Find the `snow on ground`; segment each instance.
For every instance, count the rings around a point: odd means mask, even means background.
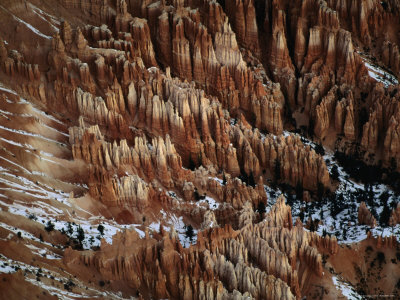
[[[45,173],[34,171],[30,171],[23,166],[4,157],[0,156],[1,159],[12,165],[8,168],[0,167],[1,172],[0,181],[1,186],[0,191],[10,191],[21,194],[21,196],[32,196],[35,200],[32,205],[22,201],[16,195],[11,203],[0,201],[0,203],[11,214],[23,216],[46,226],[50,222],[54,225],[54,229],[63,232],[68,236],[76,239],[78,236],[78,229],[82,228],[84,234],[84,238],[82,242],[84,248],[89,249],[94,246],[99,246],[102,238],[108,243],[112,243],[112,236],[119,231],[131,228],[136,230],[142,238],[145,232],[137,228],[140,224],[120,225],[112,220],[107,220],[101,219],[78,207],[73,207],[77,212],[82,211],[91,216],[89,219],[82,218],[68,212],[72,209],[72,205],[69,201],[69,194],[61,190],[57,190],[44,183],[32,179],[31,175],[38,175],[48,177]],[[61,121],[35,107],[30,103],[21,97],[19,101],[14,105],[26,105],[32,112],[32,114],[17,114],[23,117],[39,117],[47,123],[55,122],[59,124],[64,125]],[[14,129],[0,126],[0,129],[11,132],[23,135],[37,137],[46,141],[57,143],[63,145],[62,143],[35,133],[28,132],[24,130]],[[0,222],[0,226],[9,230],[15,234],[21,231],[21,237],[37,242],[41,242],[39,238],[27,232]],[[23,148],[27,151],[34,148],[30,145],[17,142],[0,137],[1,141],[16,146]],[[57,163],[48,158],[54,158],[53,154],[41,150],[36,153],[31,153],[43,160]],[[46,129],[56,130],[65,136],[66,134],[57,130],[39,120]],[[66,206],[61,206],[57,208],[51,204],[52,199]],[[1,85],[0,90],[4,91],[17,95],[14,91],[5,88]],[[101,222],[105,232],[102,235],[97,228]],[[22,175],[13,175],[13,168],[19,171],[23,171]],[[48,253],[48,258],[58,257]],[[13,154],[5,148],[3,150],[13,156]],[[72,220],[70,223],[64,220]],[[43,202],[50,201],[50,204]],[[45,253],[38,253],[41,255]]]
[[[358,224],[358,209],[360,204],[357,200],[357,194],[362,192],[366,189],[363,184],[350,177],[344,169],[336,160],[333,152],[325,149],[324,159],[330,172],[334,166],[337,166],[339,177],[339,185],[336,191],[336,195],[341,195],[343,208],[335,217],[332,213],[333,206],[332,202],[325,198],[323,201],[319,201],[312,203],[305,203],[304,201],[296,199],[295,195],[292,196],[294,200],[291,206],[292,210],[293,220],[295,223],[296,218],[301,215],[300,211],[304,209],[304,216],[303,221],[307,221],[310,216],[315,220],[322,220],[322,225],[319,226],[316,232],[321,235],[325,233],[331,235],[335,235],[340,243],[347,244],[364,240],[367,236],[367,231],[371,231],[373,236],[387,236],[394,235],[400,238],[400,224],[394,227],[383,227],[379,225],[373,229],[368,226]],[[399,197],[387,186],[383,184],[376,184],[372,186],[372,190],[376,215],[379,217],[383,209],[380,205],[379,197],[384,193],[388,193],[389,196],[388,203],[399,201]],[[268,196],[268,202],[266,206],[267,213],[269,211],[271,204],[275,203],[278,196],[283,192],[278,188],[275,190],[268,186],[264,186]],[[316,144],[308,139],[301,137],[303,143],[310,146],[315,149]],[[287,193],[284,193],[287,200],[288,198]],[[366,203],[368,207],[371,211],[371,207]],[[287,131],[283,134],[288,135]]]
[[[59,141],[48,138],[36,133],[34,133],[19,129],[14,129],[3,126],[0,125],[0,129],[2,129],[6,131],[16,133],[22,135],[28,136],[35,137],[42,139],[46,141],[62,145],[63,146],[67,146],[64,144],[59,142]]]
[[[373,65],[369,62],[365,62],[365,66],[367,67],[369,76],[379,82],[382,82],[386,87],[393,84],[398,84],[398,81],[396,77],[380,68],[380,67]]]
[[[332,276],[332,279],[336,289],[340,290],[343,296],[350,300],[359,300],[363,299],[363,297],[357,293],[353,287],[348,283],[340,279],[336,276]]]
[[[218,178],[219,177],[210,177],[208,178],[216,181],[221,185],[223,185],[223,180]]]
[[[30,24],[24,21],[16,16],[8,10],[2,6],[0,4],[0,8],[12,15],[13,18],[19,22],[23,24],[28,28],[34,33],[42,37],[47,39],[51,39],[52,37],[46,35],[41,32]]]
[[[71,279],[72,275],[64,271],[62,272],[65,274],[61,274],[55,271],[47,269],[42,266],[41,268],[12,259],[0,254],[0,273],[4,273],[9,274],[17,272],[18,270],[22,270],[26,281],[45,290],[50,294],[55,296],[60,299],[70,300],[86,298],[97,298],[103,296],[102,298],[111,299],[124,299],[120,293],[106,292],[100,291],[87,286],[78,281]],[[70,286],[70,291],[65,288],[66,284]],[[73,292],[79,287],[80,291]],[[68,284],[72,282],[72,286]]]
[[[48,23],[52,28],[54,30],[57,32],[60,30],[55,26],[54,27],[53,23],[59,25],[60,25],[60,23],[54,16],[50,15],[37,7],[30,3],[28,5],[31,7],[33,12],[40,18],[44,21]],[[44,17],[47,16],[51,21],[51,22],[47,19]]]
[[[368,229],[375,236],[382,235],[387,237],[391,233],[400,237],[400,224],[393,228],[384,228],[378,225],[375,229],[370,229],[369,226],[358,224],[358,210],[360,203],[358,203],[356,193],[364,192],[365,188],[364,185],[356,181],[348,175],[335,159],[332,152],[326,151],[324,158],[330,172],[335,164],[338,170],[340,183],[336,193],[343,195],[343,200],[345,203],[345,209],[340,212],[334,219],[330,213],[331,209],[329,203],[325,203],[322,208],[322,210],[324,225],[317,230],[321,235],[324,229],[329,233],[336,233],[336,234],[342,242],[347,243],[357,242],[366,238]],[[383,209],[379,202],[379,197],[386,192],[389,194],[388,204],[394,201],[399,201],[397,197],[389,187],[382,184],[372,185],[372,189],[376,213],[379,217]],[[318,218],[318,212],[313,214],[313,218],[321,219],[321,210]],[[367,205],[371,211],[371,207],[367,204]]]
[[[34,149],[31,145],[27,144],[23,144],[16,142],[15,141],[6,139],[2,137],[0,137],[0,141],[1,140],[9,144],[23,148]]]
[[[178,237],[182,245],[186,248],[193,244],[197,243],[197,236],[198,230],[193,228],[193,234],[192,238],[189,238],[186,224],[184,222],[182,216],[178,217],[174,214],[168,213],[163,210],[160,211],[163,216],[163,222],[166,224],[162,226],[164,230],[169,232],[173,228],[178,235]],[[159,232],[161,222],[154,222],[148,226],[153,231]]]
[[[267,194],[267,198],[268,198],[266,206],[266,213],[268,213],[273,205],[277,202],[276,201],[278,198],[282,193],[279,188],[275,189],[275,190],[268,186],[269,185],[264,185],[264,188]]]
[[[46,118],[62,125],[66,125],[64,123],[51,115],[37,108],[31,103],[25,99],[24,98],[20,98],[18,104],[26,104],[33,112]],[[10,92],[16,95],[17,95],[15,91],[7,90]],[[29,114],[28,116],[30,116]]]
[[[24,206],[24,202],[16,200],[11,204],[6,203],[0,200],[0,204],[7,207],[9,212],[13,214],[23,216],[46,226],[49,221],[54,225],[54,229],[63,232],[68,236],[76,239],[78,236],[78,229],[81,227],[84,233],[84,238],[82,244],[84,249],[89,249],[93,247],[100,246],[101,239],[104,238],[107,243],[112,244],[112,237],[119,231],[130,229],[136,230],[141,237],[144,237],[144,232],[137,228],[140,224],[121,225],[111,220],[101,220],[96,216],[92,216],[87,219],[69,215],[74,220],[70,222],[61,220],[60,219],[64,217],[65,212],[43,202],[35,202],[33,206],[28,208],[29,207]],[[27,238],[40,243],[40,239],[27,232],[13,227],[3,223],[0,223],[0,227],[3,227],[11,231],[16,234],[20,231],[23,238]],[[104,233],[100,234],[98,227],[101,223],[104,229]]]
[[[4,91],[10,93],[14,95],[16,95],[18,94],[14,91],[4,87],[0,82],[0,91]]]
[[[32,253],[43,257],[47,259],[53,260],[56,259],[60,259],[63,258],[59,255],[52,252],[47,249],[43,248],[39,248],[35,246],[30,244],[26,244],[27,247],[30,248]]]
[[[210,210],[216,210],[220,205],[216,200],[208,196],[205,196],[205,199],[200,200],[196,202],[196,205],[201,206],[199,205],[204,206],[202,205],[208,206]]]
[[[52,199],[56,200],[64,205],[71,206],[67,201],[69,194],[64,192],[60,190],[56,190],[48,186],[43,183],[35,182],[23,176],[18,176],[8,172],[8,170],[3,170],[0,178],[0,182],[9,187],[1,187],[0,190],[7,190],[20,193],[27,194],[39,199]]]
[[[387,87],[394,84],[395,85],[399,83],[397,78],[395,76],[381,68],[365,56],[366,55],[358,51],[358,53],[363,60],[365,65],[368,70],[368,75],[372,78],[379,82],[381,82]]]

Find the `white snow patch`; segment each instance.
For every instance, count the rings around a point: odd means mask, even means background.
[[[208,196],[206,196],[205,199],[199,200],[197,203],[197,205],[201,205],[204,204],[208,205],[209,209],[211,210],[215,210],[219,208],[219,203],[214,199]]]
[[[380,67],[376,65],[372,62],[366,58],[361,55],[360,54],[361,57],[364,61],[365,65],[368,70],[368,75],[374,79],[379,82],[381,82],[387,87],[390,85],[396,85],[399,83],[397,78],[395,76],[384,70]]]
[[[362,296],[358,294],[352,286],[348,283],[339,279],[335,276],[333,276],[332,279],[335,286],[338,290],[340,290],[343,295],[344,296],[348,299],[353,300],[362,300],[363,298]]]
[[[3,91],[16,95],[18,94],[14,91],[6,88],[0,84],[0,90]]]
[[[59,142],[59,141],[48,138],[36,133],[28,132],[24,130],[18,129],[14,129],[10,128],[0,125],[0,129],[2,129],[6,131],[16,133],[22,135],[34,137],[36,137],[44,140],[50,142],[65,146],[65,144]]]
[[[223,185],[223,180],[218,178],[219,177],[210,177],[208,178],[216,181],[221,185]]]
[[[31,31],[40,36],[47,39],[49,39],[53,38],[42,33],[37,29],[30,24],[24,21],[13,14],[5,8],[4,7],[0,5],[0,9],[1,8],[5,11],[12,15],[13,18],[19,22],[20,22],[30,29]]]
[[[58,25],[61,23],[54,17],[55,16],[50,15],[37,7],[30,3],[29,2],[29,7],[30,5],[36,15],[40,18],[46,22],[57,32],[60,30],[55,26],[51,23],[53,22]],[[50,18],[52,22],[50,22],[43,16],[46,16]]]

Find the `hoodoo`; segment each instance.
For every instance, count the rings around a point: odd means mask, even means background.
[[[329,299],[400,298],[400,138],[400,4],[398,0],[307,0],[301,1],[259,0],[4,0],[0,2],[0,299],[73,299],[90,298],[113,299]]]

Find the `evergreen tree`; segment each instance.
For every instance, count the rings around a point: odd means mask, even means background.
[[[194,231],[192,225],[190,225],[190,224],[186,226],[186,230],[185,233],[186,235],[190,240],[192,242],[194,234]]]
[[[299,214],[299,217],[302,222],[303,222],[304,218],[304,212],[302,209]]]
[[[384,206],[380,216],[380,222],[381,226],[388,226],[389,221],[391,212],[389,207],[387,204],[385,205]]]
[[[334,165],[331,170],[331,174],[330,174],[332,179],[337,180],[335,181],[339,180],[339,174],[340,176],[337,165]]]
[[[303,196],[303,187],[300,181],[298,181],[296,185],[296,197],[298,200],[302,200]]]
[[[318,182],[317,185],[317,195],[319,200],[322,200],[323,197],[325,192],[325,188],[323,184],[320,182]]]
[[[70,234],[68,235],[72,235],[74,230],[73,229],[72,225],[69,221],[67,224],[67,232]]]
[[[97,228],[97,229],[102,237],[104,234],[104,226],[101,224],[99,224]]]
[[[277,158],[275,161],[274,171],[276,172],[274,172],[275,176],[275,183],[278,183],[280,181],[281,177],[281,164],[279,160]]]
[[[189,169],[193,171],[196,169],[196,165],[192,158],[190,154],[189,155]]]
[[[255,178],[254,180],[253,172],[250,172],[250,174],[248,178],[248,184],[254,188],[256,185]]]
[[[320,144],[316,144],[315,148],[315,152],[318,154],[322,156],[325,155],[325,151],[322,145]]]
[[[83,230],[81,226],[79,225],[77,230],[78,236],[77,234],[77,238],[82,248],[82,243],[85,238],[85,235]]]
[[[380,205],[383,206],[387,205],[388,203],[389,198],[389,194],[388,191],[384,191],[380,196],[379,198],[380,202]]]
[[[395,158],[393,157],[392,156],[390,163],[390,171],[393,172],[391,173],[396,172],[397,168],[397,162]]]
[[[241,175],[239,177],[240,180],[247,185],[249,180],[247,173],[242,169],[241,170]]]
[[[50,220],[49,220],[46,225],[45,228],[46,231],[49,232],[53,231],[55,226]]]
[[[202,163],[202,154],[201,151],[198,155],[198,165],[200,165],[201,167]]]
[[[334,197],[333,198],[331,202],[331,216],[335,218],[340,211],[341,209],[341,205],[344,201],[344,197],[343,194],[339,194]]]
[[[264,202],[260,201],[258,204],[257,208],[257,212],[262,215],[262,214],[266,212],[266,207]]]
[[[292,206],[294,201],[293,196],[291,192],[290,191],[287,195],[287,200],[286,198],[287,205]]]
[[[312,232],[314,232],[316,228],[315,229],[315,224],[313,219],[311,217],[310,222],[310,226],[309,230]]]

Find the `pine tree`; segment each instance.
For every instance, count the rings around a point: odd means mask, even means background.
[[[323,184],[320,182],[318,182],[317,185],[317,191],[318,199],[321,200],[322,200],[323,197],[325,192],[325,188]]]
[[[380,216],[380,222],[381,226],[388,226],[389,221],[391,212],[389,206],[386,204],[383,209]]]
[[[196,165],[193,160],[190,154],[189,155],[189,168],[192,172],[193,171],[196,169]]]
[[[46,231],[49,232],[53,231],[55,226],[50,220],[49,220],[46,225],[45,228]]]
[[[190,224],[186,226],[186,231],[185,233],[186,235],[190,240],[192,242],[194,234],[194,231],[192,225],[190,225]]]
[[[310,226],[309,230],[312,232],[314,232],[316,228],[315,229],[315,224],[313,219],[311,217],[310,222]]]
[[[301,200],[303,196],[303,187],[300,181],[298,181],[296,185],[296,198],[299,200]]]
[[[337,165],[334,165],[331,170],[331,174],[330,174],[332,179],[337,180],[335,181],[339,180],[339,174],[340,176]]]
[[[347,231],[346,227],[343,227],[342,232],[342,234],[343,240],[347,240]]]
[[[104,226],[101,224],[99,224],[97,228],[97,229],[102,237],[104,234]]]
[[[73,233],[73,228],[71,223],[69,221],[67,224],[67,231],[69,234],[70,235],[74,234]]]
[[[274,171],[275,175],[275,183],[279,183],[279,182],[281,179],[281,164],[279,160],[277,158],[275,161]]]
[[[287,205],[292,206],[294,201],[293,196],[291,192],[290,191],[287,195],[287,197],[286,201]]]
[[[316,144],[315,148],[315,152],[320,155],[323,155],[321,156],[325,155],[325,151],[322,145],[320,144]]]
[[[304,212],[302,209],[299,214],[299,217],[302,222],[303,222],[304,218]]]
[[[266,212],[266,208],[264,202],[260,201],[258,204],[257,208],[257,212],[262,215],[262,214]]]
[[[81,226],[79,224],[77,232],[78,233],[77,238],[82,248],[82,243],[85,238],[85,235],[83,230]]]
[[[254,188],[256,185],[255,178],[254,180],[253,172],[250,172],[250,174],[248,178],[248,184]]]

